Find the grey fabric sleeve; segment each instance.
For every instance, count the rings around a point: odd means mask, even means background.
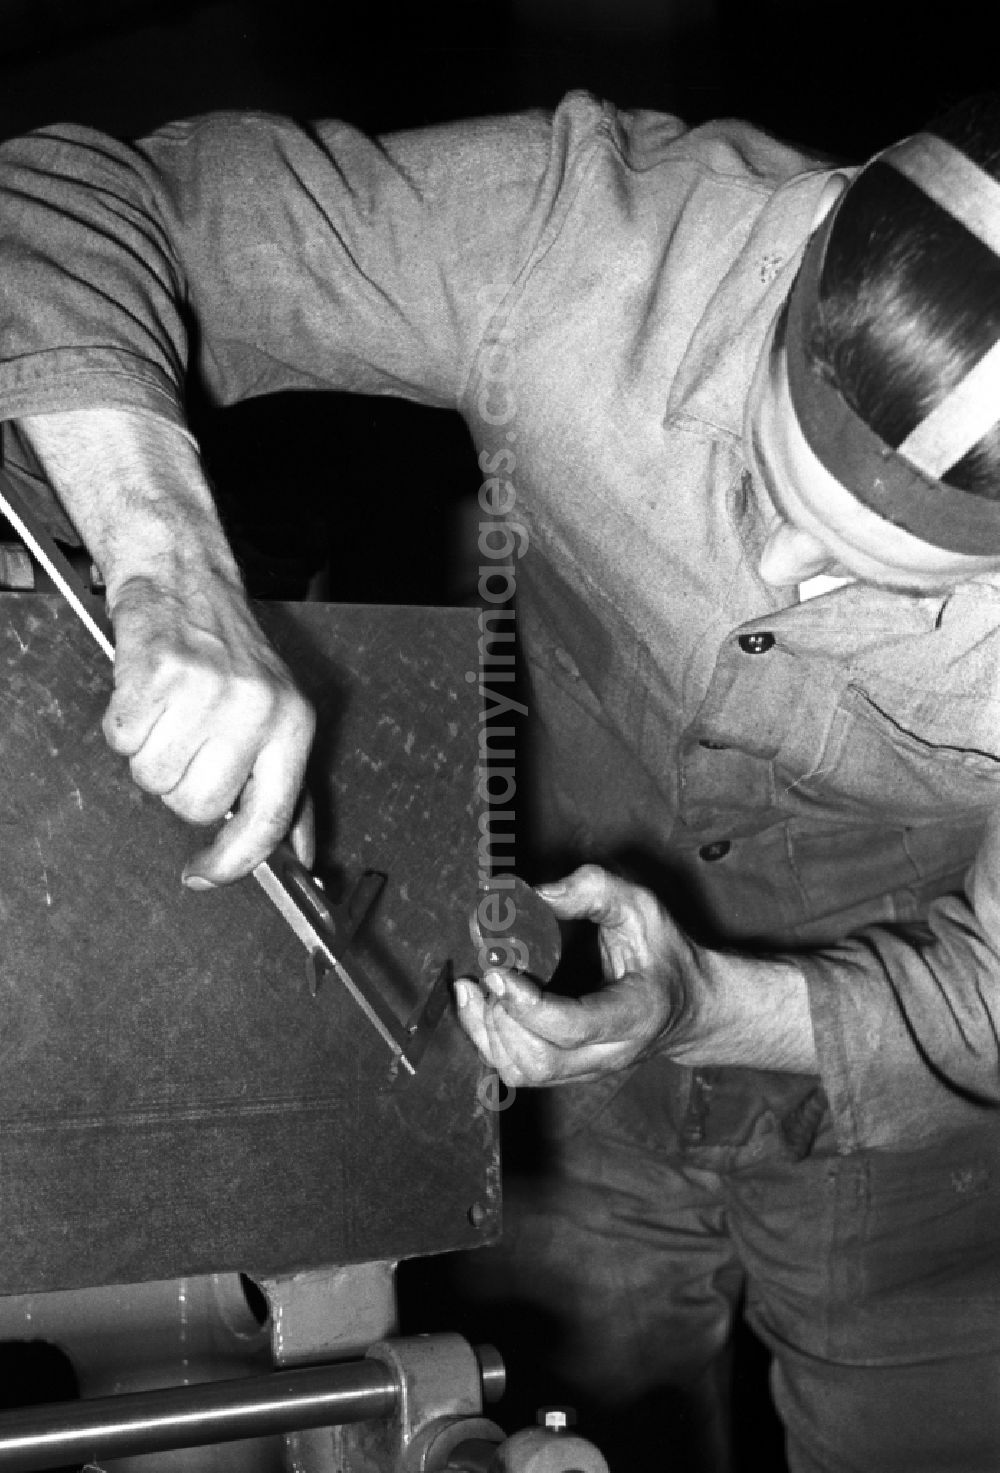
[[[962,894],[948,895],[933,903],[926,924],[869,928],[844,943],[795,958],[806,975],[821,1071],[843,1150],[866,1148],[911,1149],[952,1129],[966,1128],[978,1110],[986,1120],[1000,1103],[1000,814],[992,820]]]
[[[538,113],[464,123],[372,140],[339,122],[304,125],[272,116],[221,114],[170,125],[132,146],[77,127],[50,128],[0,146],[0,323],[0,418],[98,405],[143,409],[183,424],[185,376],[194,369],[218,403],[290,388],[327,388],[402,395],[439,406],[459,403],[490,309],[530,266],[558,225],[589,144],[604,127],[605,108],[577,94],[551,116]]]

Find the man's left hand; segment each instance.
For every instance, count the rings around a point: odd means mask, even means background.
[[[655,1050],[691,1067],[731,1066],[802,1073],[820,1072],[806,982],[799,959],[792,955],[744,955],[697,946],[677,925],[655,895],[594,865],[586,865],[558,884],[538,888],[560,919],[589,919],[597,924],[606,986],[578,1000],[546,995],[528,978],[509,970],[486,972],[482,987],[465,978],[455,984],[460,1022],[482,1056],[509,1086],[584,1082],[621,1070]]]
[[[466,978],[455,985],[461,1023],[486,1062],[497,1070],[507,1085],[544,1085],[592,1080],[627,1067],[668,1036],[681,1040],[691,1026],[701,981],[697,951],[653,894],[594,865],[586,865],[558,884],[538,888],[560,919],[588,919],[597,923],[606,987],[579,999],[545,995],[529,978],[507,969],[486,972],[481,988]]]

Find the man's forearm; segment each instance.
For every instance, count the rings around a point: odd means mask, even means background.
[[[210,573],[238,586],[239,574],[221,526],[195,445],[175,424],[145,414],[117,409],[96,409],[37,415],[19,422],[69,516],[104,577],[111,608],[122,586],[132,578],[151,577],[168,586]]]
[[[711,951],[700,954],[703,971],[686,1036],[665,1037],[661,1048],[679,1061],[694,1067],[734,1066],[812,1074],[819,1071],[805,976],[791,957],[758,958]]]
[[[19,422],[64,506],[104,576],[115,638],[114,690],[102,725],[110,747],[128,760],[134,780],[180,816],[204,827],[232,814],[207,847],[188,861],[183,879],[195,889],[227,883],[252,870],[290,830],[301,860],[312,862],[310,805],[299,803],[314,723],[313,713],[254,618],[193,443],[172,423],[129,411],[95,410],[43,415]]]

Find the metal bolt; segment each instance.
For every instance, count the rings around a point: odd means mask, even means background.
[[[538,1410],[537,1421],[548,1431],[556,1435],[567,1432],[576,1423],[576,1414],[574,1409],[569,1407],[543,1407]]]

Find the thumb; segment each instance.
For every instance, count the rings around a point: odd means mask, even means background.
[[[596,864],[585,864],[562,880],[537,886],[538,893],[550,904],[559,919],[588,919],[605,927],[619,927],[627,922],[629,911],[627,903],[628,884]]]

